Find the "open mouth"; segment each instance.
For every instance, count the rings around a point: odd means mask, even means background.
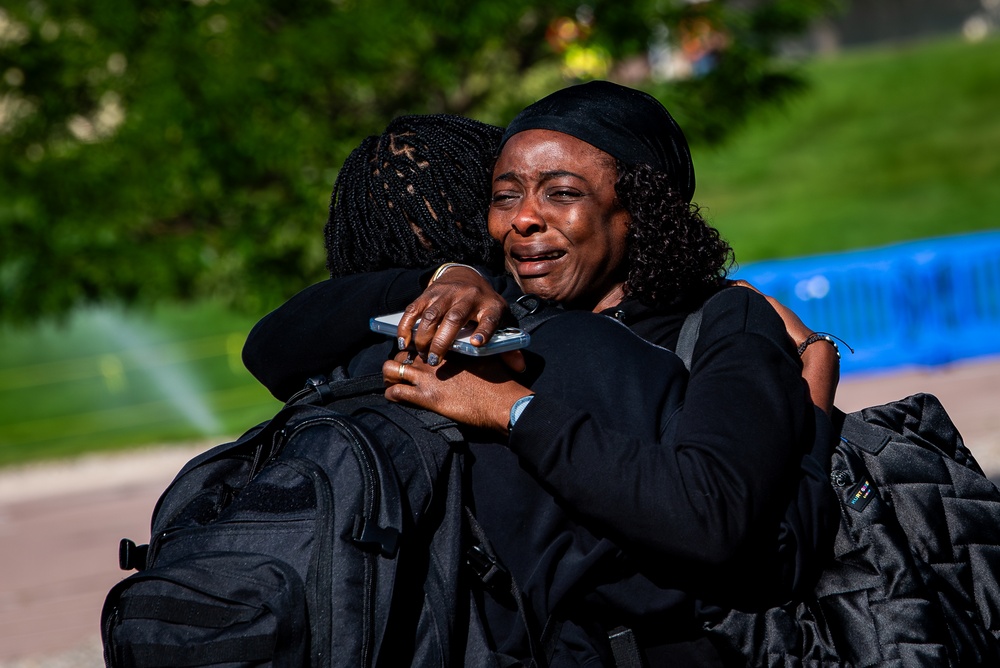
[[[559,250],[537,253],[522,253],[512,251],[511,255],[516,262],[523,263],[541,262],[559,259],[565,255],[565,251]]]
[[[510,254],[516,274],[522,279],[542,277],[555,270],[560,261],[566,254],[566,250],[533,248],[522,248],[520,249],[511,249]]]

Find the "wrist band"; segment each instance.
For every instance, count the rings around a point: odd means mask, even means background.
[[[797,353],[801,357],[810,344],[820,341],[825,341],[832,345],[839,360],[841,357],[839,346],[830,334],[819,332],[812,334],[798,346]]]
[[[535,395],[531,394],[523,397],[515,401],[510,410],[510,417],[508,425],[508,432],[512,430],[516,422]]]
[[[434,282],[447,270],[454,267],[464,267],[470,269],[478,274],[479,272],[475,268],[465,264],[451,262],[440,265],[430,279],[430,283]]]

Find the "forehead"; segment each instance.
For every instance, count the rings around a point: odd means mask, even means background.
[[[542,172],[565,171],[591,178],[617,178],[617,171],[613,157],[590,144],[565,133],[549,130],[532,129],[515,134],[505,143],[495,167],[496,176],[510,171],[522,176],[530,176]]]

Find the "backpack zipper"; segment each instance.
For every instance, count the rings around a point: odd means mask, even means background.
[[[308,428],[324,423],[335,425],[342,434],[348,437],[359,465],[363,482],[363,506],[362,519],[365,526],[377,526],[378,510],[380,502],[380,493],[376,483],[375,466],[371,450],[374,446],[358,430],[352,422],[332,416],[325,416],[307,420],[294,427],[287,435],[286,443],[296,434]],[[372,633],[375,626],[374,596],[375,592],[375,553],[364,549],[366,594],[363,602],[365,619],[363,626],[361,644],[362,666],[371,666],[374,639]],[[356,523],[355,532],[359,529]],[[355,538],[355,544],[360,542]]]

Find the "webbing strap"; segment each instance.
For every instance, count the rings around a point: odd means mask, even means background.
[[[450,443],[456,443],[463,442],[464,438],[456,422],[433,412],[413,407],[406,407],[400,406],[408,413],[418,418],[423,424],[425,429],[439,435]]]
[[[839,432],[841,440],[872,454],[877,455],[891,440],[888,430],[866,422],[860,411],[845,414],[836,409],[833,418],[833,421]]]
[[[487,536],[485,531],[469,508],[465,507],[466,524],[472,534],[473,544],[467,551],[466,556],[469,564],[487,587],[496,586],[503,587],[503,591],[510,594],[516,604],[521,621],[525,628],[530,653],[535,667],[540,668],[546,666],[551,651],[544,652],[542,646],[549,645],[549,650],[554,649],[545,632],[539,633],[533,616],[523,595],[515,580],[503,566]]]
[[[621,626],[612,630],[608,636],[615,662],[616,668],[644,668],[644,662],[634,632],[628,627]]]
[[[122,617],[134,619],[150,619],[176,624],[182,624],[207,628],[224,628],[252,620],[256,613],[252,608],[209,604],[157,595],[159,596],[128,596],[122,599],[120,606]]]
[[[258,664],[269,660],[274,656],[274,636],[259,635],[240,638],[223,640],[188,646],[182,646],[162,644],[131,644],[124,648],[123,656],[124,668],[192,668],[199,666],[235,663]]]
[[[563,312],[563,310],[552,302],[548,302],[533,294],[526,294],[511,302],[508,307],[511,313],[518,322],[520,328],[530,333],[547,320]]]
[[[291,397],[285,405],[307,404],[320,405],[339,399],[371,394],[383,394],[385,389],[382,373],[369,374],[348,379],[336,370],[330,377],[318,376],[309,379],[304,388]]]
[[[451,444],[464,442],[464,437],[455,422],[438,414],[414,407],[393,403],[384,402],[365,406],[366,410],[379,414],[403,430],[416,442],[422,445],[427,444],[432,445],[437,440],[443,440]]]
[[[382,410],[377,409],[387,406],[376,398],[384,394],[385,386],[381,372],[357,377],[328,380],[324,377],[311,378],[305,389],[289,400],[289,404],[295,403],[328,404],[337,401],[341,403],[331,408],[349,415],[361,407],[371,408],[386,415],[389,419],[393,419],[388,411],[403,411],[419,419],[425,429],[442,437],[450,443],[463,442],[464,438],[455,422],[436,413],[422,409],[392,404]]]

